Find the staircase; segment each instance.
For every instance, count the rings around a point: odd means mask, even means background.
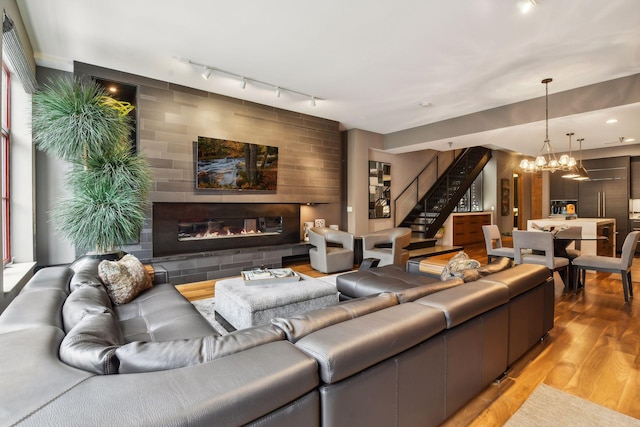
[[[433,237],[456,207],[459,202],[491,157],[491,150],[483,147],[472,147],[464,150],[437,179],[431,187],[415,205],[411,211],[400,221],[399,226],[412,228],[415,240],[414,248],[422,246],[435,244]]]

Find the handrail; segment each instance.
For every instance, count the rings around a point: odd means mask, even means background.
[[[402,218],[400,222],[404,221],[409,212],[415,207],[421,198],[436,181],[440,177],[439,164],[439,159],[441,155],[449,154],[449,152],[438,152],[405,188],[400,193],[394,200],[393,219],[395,226],[398,226],[397,218]],[[405,204],[411,206],[411,209],[407,209],[407,212],[400,215],[398,215],[399,204],[399,200],[403,198],[403,196],[415,187],[415,198],[410,200]],[[427,184],[427,188],[421,196],[420,192],[420,179],[425,177],[427,172],[432,173],[430,169],[435,161],[435,179],[431,183]],[[454,163],[458,156],[454,153],[459,150],[454,150],[453,158],[443,169],[445,170]]]

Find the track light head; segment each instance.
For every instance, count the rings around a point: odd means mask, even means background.
[[[310,100],[310,103],[312,107],[315,107],[316,105],[316,101],[315,97],[312,96]]]
[[[246,87],[246,80],[243,76],[241,79],[240,86],[243,89],[247,88]]]
[[[207,67],[205,65],[204,70],[202,74],[202,77],[206,80],[210,77],[211,73],[211,70]]]
[[[279,98],[281,94],[281,91],[279,87],[277,86],[275,87],[275,91],[276,97],[278,97]]]

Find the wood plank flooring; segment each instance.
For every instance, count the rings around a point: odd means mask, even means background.
[[[632,273],[636,291],[636,299],[625,305],[622,290],[622,283],[619,275],[604,273],[587,273],[586,289],[576,295],[563,293],[563,285],[556,273],[555,298],[555,325],[548,337],[518,360],[500,383],[490,385],[445,422],[444,426],[502,426],[522,404],[538,384],[542,383],[609,408],[640,419],[640,284],[640,259],[636,258],[633,264]],[[194,292],[190,299],[212,296],[214,280],[195,284],[179,285],[181,292]],[[465,253],[484,264],[487,260],[484,244],[465,245]],[[303,261],[289,266],[302,273],[315,277],[322,276]],[[441,259],[450,259],[455,253],[433,257]],[[503,240],[504,246],[510,246],[510,240]]]

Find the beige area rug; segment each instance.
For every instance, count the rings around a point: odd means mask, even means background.
[[[553,388],[544,384],[540,384],[505,425],[510,427],[577,426],[592,426],[596,427],[614,426],[618,427],[629,426],[640,426],[640,420],[634,418]]]

